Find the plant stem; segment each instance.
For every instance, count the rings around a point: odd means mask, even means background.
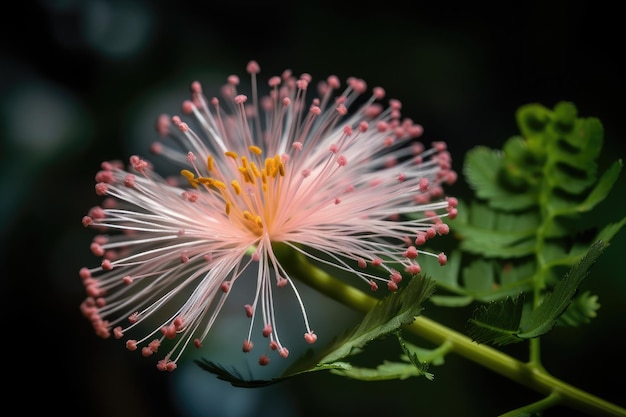
[[[533,362],[525,363],[489,346],[476,343],[466,336],[456,331],[420,315],[407,329],[416,335],[436,344],[451,343],[451,351],[541,394],[552,397],[558,396],[559,403],[595,416],[603,416],[626,417],[626,409],[577,388],[551,375],[541,366],[537,366]],[[292,251],[286,256],[281,256],[281,263],[287,270],[292,278],[297,278],[318,291],[355,310],[366,313],[377,303],[377,299],[336,279],[321,269],[309,263],[301,254]]]

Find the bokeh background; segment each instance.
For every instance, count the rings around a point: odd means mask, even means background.
[[[621,12],[603,1],[526,1],[503,5],[399,0],[349,2],[331,1],[232,1],[44,0],[14,2],[0,14],[0,259],[2,307],[7,337],[3,339],[4,374],[3,405],[22,415],[56,414],[95,417],[210,417],[356,415],[494,416],[539,398],[534,393],[452,354],[442,367],[434,368],[435,380],[418,379],[373,383],[350,381],[324,372],[261,389],[234,388],[187,361],[174,374],[156,372],[153,362],[127,352],[119,342],[99,340],[77,309],[84,296],[77,270],[96,261],[87,249],[92,235],[83,229],[79,219],[100,200],[93,191],[93,178],[102,160],[125,159],[132,153],[147,154],[147,145],[157,137],[152,126],[160,112],[176,113],[193,80],[202,80],[206,91],[221,84],[231,72],[245,76],[245,65],[251,58],[260,62],[263,79],[288,68],[321,79],[330,74],[364,77],[370,86],[380,85],[403,102],[403,114],[425,126],[425,140],[446,140],[460,171],[465,152],[478,144],[497,147],[517,132],[513,113],[521,105],[536,101],[550,107],[562,100],[574,101],[582,116],[598,116],[605,126],[606,140],[601,169],[625,154],[623,118],[626,113]],[[578,330],[556,329],[543,342],[545,365],[556,376],[626,407],[624,375],[624,298],[626,287],[622,263],[626,241],[623,230],[582,285],[598,295],[602,306],[596,320]],[[318,331],[329,335],[357,319],[354,313],[307,291]],[[241,330],[226,316],[206,356],[227,363],[240,351]],[[602,220],[616,220],[624,216],[624,174],[610,199],[602,207]],[[468,312],[460,317],[428,306],[426,313],[461,328]],[[583,416],[558,407],[545,416]],[[398,348],[383,341],[376,345],[378,354]],[[461,180],[451,191],[461,196],[468,191]]]

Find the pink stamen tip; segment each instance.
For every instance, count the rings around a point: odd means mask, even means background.
[[[447,149],[447,145],[445,142],[441,141],[436,141],[431,144],[436,151],[441,152],[445,151]]]
[[[289,352],[287,348],[283,347],[278,350],[279,355],[283,358],[287,358],[289,356]]]
[[[410,259],[414,259],[418,256],[418,252],[416,248],[417,247],[411,246],[403,253],[403,257],[404,256]]]
[[[374,87],[373,89],[373,93],[374,97],[378,100],[380,100],[384,98],[386,93],[384,89],[381,87]]]
[[[419,264],[415,263],[406,267],[406,272],[412,275],[416,275],[420,273],[421,272],[421,268]]]
[[[143,357],[147,357],[151,356],[154,352],[148,347],[144,347],[141,349],[141,353]]]
[[[280,77],[276,76],[271,76],[268,81],[268,85],[271,87],[276,87],[280,85],[281,81]]]
[[[449,227],[447,224],[443,223],[438,223],[436,226],[437,233],[440,235],[447,235],[449,232]]]
[[[136,351],[137,349],[137,341],[132,339],[126,341],[126,348],[130,351]]]
[[[139,314],[138,312],[134,312],[128,317],[128,321],[132,324],[137,322],[139,319]]]
[[[84,216],[82,219],[82,223],[84,227],[87,227],[94,223],[92,218],[88,216]]]
[[[402,275],[397,271],[392,271],[392,272],[389,277],[392,282],[396,283],[396,284],[401,282],[402,280]]]
[[[247,100],[247,96],[245,95],[239,94],[241,95],[237,95],[234,99],[234,102],[237,104],[242,104],[246,102]]]
[[[390,99],[389,102],[389,107],[393,110],[401,110],[402,106],[401,102],[399,100],[395,99]]]
[[[153,142],[150,146],[150,152],[154,155],[161,155],[163,151],[163,146],[161,143],[157,142]]]
[[[251,351],[254,345],[252,341],[246,340],[243,342],[242,351],[245,353],[247,353]]]
[[[156,366],[158,370],[171,372],[177,368],[177,367],[176,363],[168,359],[159,360]]]
[[[263,366],[267,366],[270,362],[270,361],[269,357],[265,355],[261,355],[258,361],[259,365]]]
[[[137,156],[132,156],[130,159],[130,163],[133,168],[138,172],[142,172],[148,167],[148,163]]]
[[[256,61],[252,60],[250,61],[249,61],[247,65],[246,70],[249,74],[258,74],[260,71],[260,67],[258,63]]]
[[[383,262],[384,261],[380,258],[376,258],[372,260],[371,264],[376,267],[381,266]]]
[[[231,284],[229,281],[226,281],[221,284],[220,288],[222,292],[226,293],[230,290]]]
[[[366,132],[368,130],[369,126],[369,124],[365,121],[361,121],[358,126],[359,131],[362,133]]]
[[[340,155],[337,159],[337,163],[338,165],[343,167],[344,166],[347,164],[347,159],[344,155]]]
[[[158,350],[160,346],[160,342],[158,339],[154,339],[148,344],[148,348],[153,352],[156,353]]]
[[[376,291],[378,290],[378,286],[376,282],[372,280],[370,280],[369,283],[370,287],[372,291]]]
[[[421,231],[420,232],[419,231],[415,240],[415,244],[418,246],[421,246],[425,244],[427,239],[426,233],[425,233]]]
[[[179,316],[180,317],[175,318],[173,322],[172,323],[176,330],[178,331],[182,329],[183,327],[184,322],[183,318]]]
[[[341,83],[338,77],[334,75],[332,75],[327,77],[327,81],[328,85],[331,89],[337,89],[340,87]]]
[[[361,258],[362,259],[358,259],[357,262],[358,267],[362,269],[366,268],[367,264],[365,260]]]
[[[245,312],[247,317],[250,318],[253,316],[253,309],[251,305],[247,304],[244,306]]]
[[[398,286],[397,283],[393,282],[394,281],[390,281],[387,283],[388,289],[392,292],[396,292],[398,290]]]
[[[277,281],[277,286],[280,288],[282,288],[288,285],[288,280],[282,277],[280,277]]]
[[[168,115],[162,114],[157,118],[156,127],[155,125],[157,132],[160,136],[167,136],[168,133],[171,126],[171,121]]]
[[[194,107],[194,105],[192,101],[190,100],[184,100],[181,107],[183,113],[188,114],[189,114],[193,113]]]
[[[109,185],[106,183],[101,182],[101,183],[96,184],[95,189],[97,195],[99,196],[103,196],[107,193]]]
[[[135,175],[131,174],[129,174],[125,177],[124,181],[124,185],[129,188],[130,188],[134,187],[135,183]]]
[[[181,132],[185,133],[189,131],[190,130],[188,124],[184,122],[182,122],[177,125],[177,126]]]
[[[91,274],[88,268],[84,267],[79,270],[79,275],[82,280],[87,280],[85,279],[91,278]]]
[[[102,261],[101,266],[103,270],[108,271],[112,270],[113,268],[113,266],[110,260],[106,259]]]
[[[201,94],[202,92],[202,87],[200,82],[196,81],[195,81],[191,83],[191,92],[194,94]]]
[[[198,348],[198,349],[202,347],[202,345],[201,341],[197,338],[193,340],[193,343],[196,348]]]
[[[309,344],[312,344],[316,342],[317,340],[317,335],[316,335],[311,331],[312,332],[305,333],[304,336],[305,341]]]
[[[447,262],[447,257],[443,252],[438,254],[438,261],[441,266],[445,265]]]
[[[123,336],[123,334],[121,326],[118,326],[113,329],[113,334],[115,339],[121,339]]]
[[[266,324],[262,331],[262,333],[264,337],[268,337],[270,336],[272,332],[272,328],[270,324]]]
[[[170,325],[169,326],[165,326],[160,329],[161,332],[166,338],[171,340],[172,339],[176,336],[176,330],[174,326]]]

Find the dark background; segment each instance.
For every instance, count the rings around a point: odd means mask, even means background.
[[[336,73],[342,80],[352,75],[366,79],[369,86],[382,85],[390,96],[403,100],[403,114],[424,125],[426,140],[446,140],[459,172],[465,152],[477,144],[498,147],[517,131],[513,113],[521,105],[535,101],[551,107],[563,99],[576,103],[581,116],[596,116],[604,123],[606,142],[600,170],[625,154],[623,130],[624,101],[622,12],[599,1],[530,1],[504,6],[444,2],[364,1],[352,6],[338,1],[289,2],[285,1],[173,2],[44,0],[17,2],[0,14],[0,106],[2,110],[0,154],[0,263],[5,332],[4,350],[5,407],[17,407],[18,414],[53,414],[105,417],[112,416],[277,416],[360,415],[494,416],[540,398],[532,392],[454,355],[448,356],[444,366],[433,369],[436,380],[415,379],[376,383],[354,382],[323,372],[260,390],[235,389],[190,365],[169,375],[155,371],[154,364],[129,353],[118,343],[98,339],[77,309],[84,296],[77,270],[96,261],[87,250],[92,235],[81,227],[80,218],[99,200],[93,191],[93,177],[103,159],[126,159],[130,153],[145,153],[146,145],[156,137],[152,126],[159,112],[177,112],[192,80],[199,79],[207,88],[235,72],[245,79],[245,65],[251,58],[260,62],[262,80],[289,67],[297,74],[308,71],[317,80]],[[624,407],[624,275],[621,263],[626,240],[622,230],[582,286],[599,295],[600,314],[591,324],[578,329],[556,329],[543,340],[544,363],[554,375]],[[603,209],[601,221],[616,221],[624,215],[624,174]],[[577,416],[570,410],[556,407],[545,416]],[[431,306],[426,313],[460,322]],[[451,190],[461,196],[468,192],[462,181]],[[351,315],[335,306],[328,306],[337,316]],[[380,350],[397,348],[380,342]]]

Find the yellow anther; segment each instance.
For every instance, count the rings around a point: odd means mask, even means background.
[[[257,155],[261,155],[262,153],[262,149],[256,146],[252,145],[250,147],[249,145],[249,150],[253,153]]]
[[[254,178],[254,174],[252,170],[251,170],[249,166],[246,172],[246,178],[251,184],[255,184],[256,182]]]
[[[241,157],[242,165],[243,167],[247,168],[248,166],[248,161],[246,157],[244,156]]]
[[[232,180],[231,182],[231,186],[232,186],[234,190],[237,195],[240,195],[241,191],[241,187],[238,181],[236,180]]]
[[[214,168],[214,159],[211,154],[207,158],[207,168],[209,172],[212,172]]]
[[[184,169],[180,171],[180,173],[189,180],[193,180],[195,176],[191,171]]]
[[[278,171],[282,177],[283,176],[285,175],[284,165],[281,159],[280,155],[276,154],[274,157]]]
[[[199,177],[198,179],[197,177],[197,182],[210,186],[214,184],[215,182],[216,181],[212,178],[208,177]]]
[[[243,214],[244,219],[251,221],[255,218],[254,217],[249,211],[244,211]]]
[[[211,178],[212,182],[211,186],[212,185],[219,189],[223,189],[222,190],[226,188],[226,184],[224,182],[216,180],[212,180]]]
[[[281,176],[285,176],[285,171],[284,164],[281,162],[278,167],[279,172]]]
[[[267,175],[271,176],[273,171],[273,166],[274,160],[271,158],[266,158],[265,161],[265,171]]]
[[[260,177],[261,176],[257,166],[254,162],[251,162],[250,164],[250,168],[252,172],[256,177]]]
[[[227,215],[229,215],[231,210],[231,202],[229,201],[227,201],[225,207],[225,211]]]
[[[259,228],[263,228],[263,225],[261,217],[258,214],[255,218],[255,221],[257,225]]]
[[[238,159],[238,156],[236,152],[231,151],[227,151],[226,150],[225,155],[232,158],[236,160]]]
[[[182,171],[181,169],[181,175],[182,175],[187,179],[189,183],[192,187],[197,188],[198,186],[198,181],[194,178],[195,176],[191,171],[183,169]]]
[[[239,167],[238,169],[242,176],[245,183],[252,183],[251,178],[249,178],[248,169],[245,167]]]

